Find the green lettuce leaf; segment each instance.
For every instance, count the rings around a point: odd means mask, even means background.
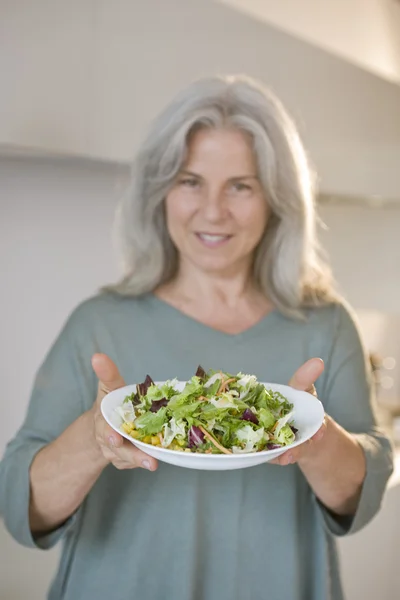
[[[258,447],[263,441],[265,437],[265,433],[263,428],[254,429],[251,424],[244,425],[236,431],[236,438],[238,445],[233,446],[232,450],[236,453],[245,452],[252,452],[256,451]]]
[[[217,379],[213,384],[208,387],[206,387],[205,386],[203,395],[208,398],[214,397],[217,393],[221,384],[221,380]]]
[[[184,420],[177,421],[173,416],[169,423],[165,423],[163,427],[163,444],[162,442],[163,447],[168,447],[176,437],[182,438],[186,437],[186,426]]]
[[[135,420],[135,427],[140,430],[142,435],[153,435],[161,431],[164,424],[168,420],[166,407],[163,407],[155,413],[147,412],[142,415]]]
[[[295,435],[292,430],[288,424],[285,424],[280,430],[276,437],[277,441],[283,445],[287,445],[292,443],[295,439]]]
[[[160,388],[155,385],[151,385],[148,389],[146,395],[146,399],[150,400],[151,402],[161,400],[164,396]]]
[[[173,409],[186,403],[190,402],[191,400],[196,401],[199,396],[203,395],[203,385],[198,377],[194,376],[185,386],[185,388],[180,392],[172,396],[169,403],[169,407]]]
[[[257,409],[265,408],[272,412],[277,419],[291,411],[293,405],[290,403],[278,392],[270,390],[266,390],[262,384],[258,384],[245,398],[246,403],[254,405]]]
[[[271,429],[274,425],[276,421],[276,419],[272,412],[267,408],[260,408],[257,413],[260,424],[267,430]]]
[[[175,405],[171,406],[171,402],[169,403],[168,407],[168,413],[177,420],[179,420],[193,416],[199,408],[203,401],[193,401],[190,403],[185,402]]]
[[[226,447],[231,447],[233,443],[236,438],[236,434],[237,430],[243,427],[244,422],[241,418],[227,416],[222,422],[215,424],[214,429],[222,434],[222,444]]]
[[[182,395],[189,396],[194,394],[198,396],[203,394],[203,384],[199,377],[195,376],[193,376],[190,381],[186,384],[184,390],[182,391]]]

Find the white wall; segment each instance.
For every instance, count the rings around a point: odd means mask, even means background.
[[[367,203],[356,205],[341,203],[337,205],[320,207],[320,215],[327,229],[321,229],[321,240],[331,260],[334,274],[342,292],[346,295],[349,302],[356,308],[366,347],[383,358],[389,357],[396,362],[389,370],[384,369],[381,373],[383,380],[378,392],[378,397],[382,406],[394,408],[398,413],[400,409],[400,235],[400,204],[381,208],[369,208]],[[386,421],[387,416],[383,412],[382,416]]]
[[[278,0],[217,0],[223,3],[265,21],[334,53],[381,76],[400,83],[400,3],[395,0]]]
[[[265,23],[210,0],[101,0],[72,0],[68,2],[49,0],[7,0],[0,3],[0,71],[2,75],[2,90],[0,106],[0,144],[14,144],[47,150],[124,161],[131,158],[149,122],[173,94],[195,77],[222,72],[245,72],[264,81],[279,94],[298,121],[325,191],[357,195],[372,194],[398,198],[400,187],[398,160],[400,153],[400,88]]]
[[[389,490],[380,513],[375,518],[368,526],[355,535],[339,539],[338,545],[345,595],[346,600],[395,600],[399,598],[400,582],[400,574],[398,558],[400,549],[400,521],[399,517],[400,495],[400,485]]]
[[[114,279],[117,274],[112,252],[109,233],[116,201],[127,173],[123,168],[103,163],[14,158],[1,158],[0,163],[0,269],[2,276],[0,323],[2,378],[2,392],[0,396],[0,453],[23,419],[34,373],[65,319],[74,306],[104,283]],[[344,290],[357,306],[399,311],[400,291],[393,281],[397,273],[399,245],[398,236],[400,211],[368,213],[362,210],[328,208],[323,210],[323,216],[330,227],[325,239]],[[57,562],[58,549],[49,553],[35,552],[18,547],[6,533],[0,521],[0,600],[42,599]],[[387,566],[399,547],[393,536],[380,542],[388,548],[380,548],[380,560],[370,564],[371,577],[383,574],[387,590],[394,585]],[[353,545],[342,549],[347,562],[351,557]],[[350,572],[347,573],[350,589],[357,590]],[[380,225],[386,232],[377,238]],[[368,589],[368,578],[364,577],[364,589]],[[354,251],[358,244],[360,251],[358,259]],[[353,592],[349,600],[360,600]],[[379,597],[383,600],[392,600],[390,595]],[[363,569],[358,563],[357,577]],[[390,529],[386,522],[384,530]],[[376,597],[365,596],[364,600]]]
[[[103,284],[114,279],[118,273],[113,259],[110,231],[116,200],[120,193],[123,169],[109,164],[71,161],[10,159],[0,158],[0,268],[2,283],[0,322],[2,389],[0,400],[0,456],[8,441],[22,421],[26,408],[34,374],[69,312],[84,298],[92,294]],[[0,519],[0,600],[43,599],[58,563],[59,547],[47,552],[32,551],[17,545],[6,532]]]
[[[341,205],[324,206],[320,208],[320,215],[327,228],[321,230],[321,240],[331,260],[336,278],[351,303],[359,310],[374,310],[389,314],[400,315],[400,205],[387,206],[383,208],[371,208],[367,205]]]
[[[117,196],[120,192],[122,170],[113,165],[57,161],[4,159],[0,160],[0,268],[2,283],[0,322],[1,356],[5,368],[2,377],[1,413],[7,417],[0,419],[0,454],[7,439],[19,424],[25,409],[34,373],[68,314],[79,301],[95,292],[103,284],[115,278],[117,272],[113,258],[110,231]]]

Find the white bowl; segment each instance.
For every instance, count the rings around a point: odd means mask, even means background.
[[[123,422],[121,417],[115,409],[122,404],[125,397],[136,391],[136,384],[123,387],[111,392],[104,397],[101,404],[101,411],[105,419],[113,429],[147,454],[160,461],[182,467],[203,470],[228,470],[252,467],[269,461],[277,457],[289,449],[297,446],[312,437],[322,425],[324,417],[324,410],[321,402],[312,395],[306,392],[296,390],[288,386],[279,384],[263,383],[265,387],[282,393],[293,405],[293,423],[298,430],[295,442],[282,448],[252,453],[224,455],[193,453],[175,451],[151,445],[132,438],[121,428]],[[178,382],[177,389],[182,390],[187,382]],[[163,385],[164,382],[156,382],[157,385]]]

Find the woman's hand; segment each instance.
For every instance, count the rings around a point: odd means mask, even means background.
[[[315,435],[308,441],[284,453],[272,462],[281,465],[286,465],[297,462],[315,495],[326,507],[336,514],[350,516],[356,512],[366,471],[366,466],[364,452],[354,436],[343,428],[330,417],[325,414],[324,423]],[[323,360],[314,357],[302,365],[296,372],[288,384],[296,389],[310,392],[316,395],[314,383],[322,373],[324,369]]]
[[[324,364],[322,360],[318,358],[312,358],[302,365],[296,372],[291,379],[288,385],[298,390],[305,391],[317,396],[314,384],[316,380],[320,377],[324,369]],[[311,439],[296,447],[285,452],[271,462],[273,464],[286,465],[306,460],[309,455],[318,451],[319,443],[324,436],[327,426],[328,417],[325,415],[323,424]]]
[[[94,428],[94,438],[104,457],[108,463],[112,463],[117,469],[130,469],[140,467],[153,471],[157,469],[157,461],[140,450],[109,426],[102,415],[100,408],[101,402],[105,395],[109,392],[124,386],[125,384],[116,366],[112,360],[104,354],[95,354],[92,359],[92,366],[99,380],[98,392],[96,400],[91,410],[93,416]]]

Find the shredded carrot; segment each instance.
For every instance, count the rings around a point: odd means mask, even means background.
[[[224,387],[224,373],[223,375],[222,371],[219,371],[221,381],[220,386],[216,394],[217,395],[219,395]]]
[[[235,378],[230,378],[223,382],[222,383],[219,390],[219,393],[225,392],[227,386],[231,383],[235,381]]]
[[[206,438],[210,440],[222,453],[227,454],[232,454],[232,452],[223,446],[216,440],[208,432],[203,426],[199,425],[199,429],[202,431]]]

